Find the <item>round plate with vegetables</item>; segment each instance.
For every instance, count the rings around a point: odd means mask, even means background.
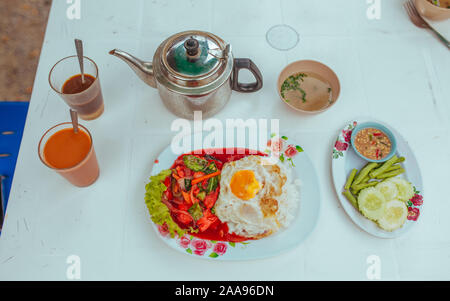
[[[288,137],[272,135],[264,149],[257,151],[242,145],[236,139],[232,147],[193,149],[185,146],[180,152],[174,153],[172,146],[168,146],[155,160],[149,181],[146,186],[145,202],[155,229],[162,240],[171,247],[190,256],[215,260],[239,260],[263,258],[276,255],[293,248],[305,239],[315,226],[320,208],[320,192],[316,173],[311,161],[300,145],[293,143]],[[197,141],[193,135],[187,141]],[[205,133],[201,139],[205,140]]]
[[[415,157],[407,142],[397,131],[385,124],[371,120],[366,120],[361,118],[350,122],[341,130],[334,144],[332,154],[332,172],[335,189],[342,206],[353,222],[368,233],[381,238],[394,238],[400,236],[417,223],[423,207],[423,193],[421,173]],[[355,137],[356,131],[361,132],[358,147],[352,147],[352,133]],[[392,143],[396,145],[393,155],[387,156]],[[361,130],[361,124],[370,124],[379,125]],[[364,155],[368,156],[372,155],[374,160],[365,160]],[[384,150],[385,160],[381,156]],[[357,154],[357,149],[362,152]],[[393,141],[389,141],[389,135]]]

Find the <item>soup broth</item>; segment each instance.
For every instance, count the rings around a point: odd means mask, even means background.
[[[442,8],[450,8],[450,0],[429,0],[427,1],[433,4]]]
[[[299,109],[307,111],[314,111],[322,109],[332,104],[332,92],[331,85],[321,76],[312,72],[304,72],[289,76],[283,83],[281,87],[281,95],[284,101],[288,102],[291,105]]]

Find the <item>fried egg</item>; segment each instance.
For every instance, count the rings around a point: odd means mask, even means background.
[[[220,189],[219,197],[215,205],[215,213],[222,222],[226,222],[230,232],[244,237],[261,238],[273,234],[281,228],[287,227],[295,216],[299,200],[298,188],[294,185],[290,171],[281,163],[271,164],[263,164],[264,157],[258,156],[248,156],[238,160],[224,164],[221,172]]]

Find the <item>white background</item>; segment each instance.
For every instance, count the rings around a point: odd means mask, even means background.
[[[450,280],[450,201],[447,194],[450,163],[449,121],[450,117],[450,51],[428,32],[411,24],[399,0],[382,0],[381,20],[368,20],[366,13],[368,6],[365,0],[339,0],[317,1],[306,0],[150,1],[93,1],[81,0],[81,20],[70,20],[66,17],[67,1],[54,1],[43,46],[0,245],[0,280],[66,279],[66,258],[74,253],[81,258],[81,280],[139,279],[146,280],[366,280],[367,256],[374,254],[381,258],[381,280]],[[264,76],[264,87],[260,92],[249,94],[234,93],[228,104],[215,118],[279,118],[281,129],[301,144],[313,160],[319,176],[322,195],[322,207],[316,230],[293,251],[269,259],[241,262],[206,261],[186,256],[167,247],[154,232],[143,200],[144,184],[158,153],[168,145],[175,133],[170,131],[170,124],[176,118],[163,105],[156,91],[139,80],[124,62],[107,54],[110,49],[119,48],[150,61],[158,45],[169,35],[188,29],[198,29],[213,32],[232,44],[235,57],[249,57],[257,64]],[[373,117],[394,126],[408,141],[420,164],[425,187],[424,211],[415,227],[401,238],[386,240],[373,237],[356,227],[342,209],[333,188],[330,169],[332,147],[338,132],[347,121],[361,115]],[[83,39],[86,55],[98,62],[106,112],[96,121],[81,122],[91,130],[101,170],[100,178],[94,185],[82,189],[74,187],[41,163],[37,154],[38,141],[46,129],[70,118],[67,107],[48,85],[48,74],[55,61],[75,53],[73,38]],[[321,115],[305,116],[293,111],[279,100],[276,89],[276,80],[281,69],[290,62],[301,59],[316,59],[330,66],[340,77],[342,92],[336,105]],[[300,42],[295,48],[286,52],[277,51],[266,44],[265,33],[271,27],[281,22],[294,27],[300,35]],[[441,25],[440,29],[450,36],[450,27]]]

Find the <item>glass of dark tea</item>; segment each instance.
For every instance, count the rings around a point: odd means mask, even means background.
[[[97,118],[104,112],[104,105],[102,93],[98,75],[98,68],[95,62],[91,59],[87,57],[83,57],[84,71],[84,83],[82,80],[79,64],[78,57],[74,55],[62,59],[55,64],[51,70],[49,76],[49,83],[53,90],[59,94],[70,107],[77,112],[79,117],[85,120],[92,120]]]

